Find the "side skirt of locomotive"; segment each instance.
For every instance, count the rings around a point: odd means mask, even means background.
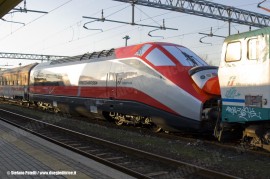
[[[200,132],[205,131],[201,128],[205,125],[200,121],[198,121],[181,116],[178,116],[158,109],[145,104],[132,101],[124,101],[122,100],[108,99],[88,98],[88,99],[76,97],[57,96],[49,95],[38,95],[30,94],[30,99],[33,101],[43,101],[51,104],[55,107],[59,108],[63,112],[83,115],[84,116],[105,119],[111,119],[115,120],[117,125],[126,124],[135,125],[140,123],[144,125],[152,125],[156,126],[155,130],[158,132],[161,128],[166,131],[176,132],[183,131],[195,131]]]

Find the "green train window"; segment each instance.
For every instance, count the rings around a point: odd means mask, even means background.
[[[259,57],[259,43],[258,39],[249,39],[248,42],[248,50],[247,55],[249,60],[257,60]]]
[[[231,62],[240,61],[241,59],[241,44],[238,40],[237,42],[232,42],[227,44],[226,52],[225,57],[225,61],[227,62]]]

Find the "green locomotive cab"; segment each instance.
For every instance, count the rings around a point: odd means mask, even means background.
[[[269,44],[270,28],[264,28],[262,29],[256,30],[230,36],[225,39],[223,46],[220,65],[218,73],[222,99],[221,100],[222,105],[220,119],[220,123],[216,128],[215,134],[219,139],[226,138],[226,133],[234,134],[234,137],[240,136],[251,144],[257,146],[265,145],[265,148],[269,148],[270,138],[270,71],[269,48]]]

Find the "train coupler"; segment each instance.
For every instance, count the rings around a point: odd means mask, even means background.
[[[241,139],[242,135],[243,128],[239,125],[237,124],[227,123],[221,122],[221,123],[215,126],[214,133],[214,137],[215,137],[219,140],[217,141],[223,142],[232,141]]]

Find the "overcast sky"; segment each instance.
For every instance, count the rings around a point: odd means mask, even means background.
[[[82,16],[96,17],[101,18],[101,9],[104,9],[104,16],[109,19],[114,20],[131,22],[131,5],[110,0],[27,0],[26,8],[30,10],[45,11],[49,14],[35,13],[22,13],[18,12],[9,14],[3,17],[5,20],[14,21],[20,23],[10,23],[0,20],[0,52],[25,53],[60,55],[71,56],[99,50],[121,47],[125,45],[125,40],[122,38],[126,35],[130,35],[129,45],[150,41],[159,41],[176,43],[187,47],[209,62],[215,65],[219,64],[222,43],[224,39],[216,37],[208,38],[203,40],[210,44],[203,44],[199,42],[202,35],[197,34],[200,32],[209,33],[211,26],[215,35],[228,36],[228,24],[227,22],[175,12],[147,7],[139,6],[135,6],[135,21],[138,23],[158,26],[162,25],[162,20],[165,19],[166,27],[177,28],[177,31],[170,30],[153,32],[152,35],[157,37],[151,37],[146,34],[155,28],[133,26],[107,22],[95,22],[87,24],[87,28],[98,29],[100,30],[87,30],[82,26],[91,20],[82,18]],[[228,5],[259,13],[270,15],[270,13],[257,8],[258,0],[233,0],[221,1],[213,0],[212,2]],[[17,66],[20,62],[24,65],[34,61],[14,60],[10,60],[0,59],[0,65],[11,64]],[[232,24],[232,33],[243,32],[248,31],[250,27],[237,24]],[[266,1],[263,5],[270,8],[270,1]],[[17,7],[24,7],[22,3]]]

